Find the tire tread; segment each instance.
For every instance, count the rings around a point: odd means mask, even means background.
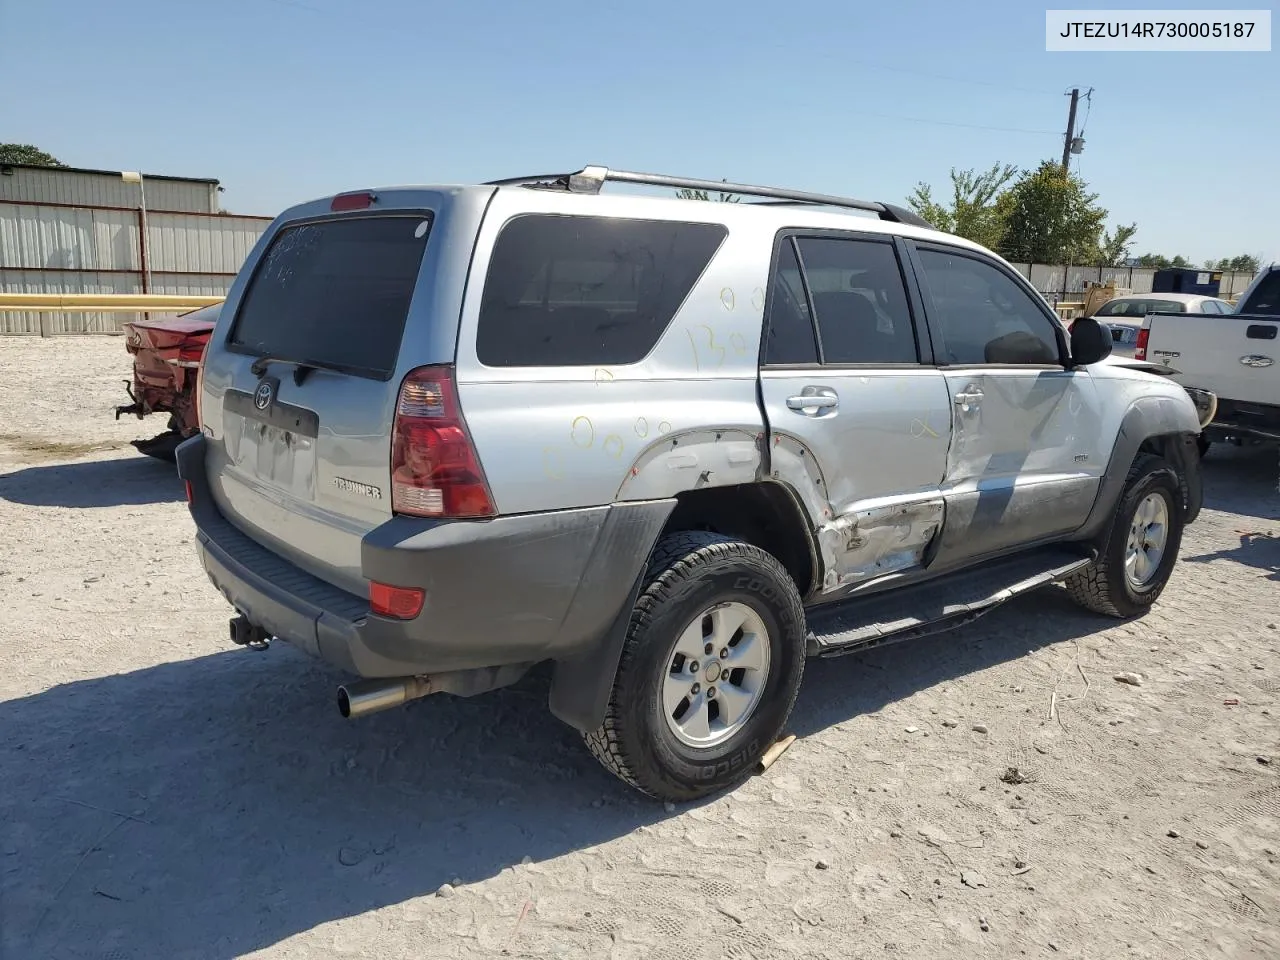
[[[1100,548],[1098,558],[1088,566],[1066,578],[1064,584],[1072,600],[1082,607],[1095,613],[1124,620],[1127,616],[1118,607],[1112,597],[1109,577],[1111,566],[1107,553],[1111,538],[1117,535],[1116,520],[1120,514],[1117,509],[1117,516],[1113,518],[1106,540]],[[1121,496],[1121,506],[1135,482],[1155,468],[1167,464],[1162,458],[1152,454],[1140,454],[1134,461],[1126,476],[1124,491]]]
[[[603,766],[628,785],[647,795],[656,796],[639,778],[619,734],[620,694],[634,687],[629,677],[635,666],[632,654],[638,637],[654,618],[677,582],[689,575],[701,563],[721,557],[746,554],[762,560],[774,568],[783,582],[791,583],[790,576],[772,554],[745,542],[707,531],[683,531],[667,535],[656,546],[646,570],[646,581],[633,610],[613,688],[601,726],[592,732],[583,734],[584,743]],[[798,681],[783,716],[789,716],[798,692]],[[801,657],[800,672],[802,678],[804,662]]]

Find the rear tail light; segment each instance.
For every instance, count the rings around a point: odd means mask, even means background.
[[[382,616],[406,620],[416,618],[421,611],[425,601],[425,593],[422,589],[392,586],[375,581],[370,581],[369,589],[370,607],[373,613]]]
[[[194,497],[193,486],[189,480],[184,480],[184,486],[186,499],[188,504],[194,504]]]
[[[395,513],[434,518],[475,518],[495,516],[493,501],[460,408],[453,374],[449,366],[421,367],[407,375],[400,388],[393,431],[391,474],[392,508]]]
[[[1148,328],[1144,328],[1139,330],[1137,337],[1135,352],[1135,359],[1140,360],[1146,360],[1147,348],[1150,332]]]
[[[208,341],[202,342],[197,340],[184,342],[180,347],[179,352],[179,360],[187,362],[197,363],[201,361],[205,349],[206,349]]]

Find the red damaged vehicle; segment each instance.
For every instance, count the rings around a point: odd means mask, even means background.
[[[142,454],[173,462],[177,445],[200,431],[198,408],[196,404],[198,375],[204,352],[220,312],[221,303],[174,317],[125,324],[126,348],[134,359],[132,381],[125,381],[125,389],[133,403],[116,407],[115,414],[117,421],[122,414],[135,414],[139,419],[154,413],[169,413],[168,430],[150,439],[132,441]]]

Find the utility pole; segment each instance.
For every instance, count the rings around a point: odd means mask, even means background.
[[[1062,158],[1062,168],[1064,176],[1069,173],[1069,159],[1071,148],[1075,133],[1075,125],[1079,95],[1079,88],[1073,88],[1070,93],[1070,108]]]

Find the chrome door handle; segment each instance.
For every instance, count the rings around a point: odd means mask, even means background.
[[[786,402],[789,409],[800,411],[801,410],[815,408],[822,409],[838,407],[839,397],[830,395],[801,395],[789,397]]]
[[[984,397],[984,393],[975,386],[970,385],[954,395],[954,403],[961,408],[962,412],[968,412],[979,405]]]

